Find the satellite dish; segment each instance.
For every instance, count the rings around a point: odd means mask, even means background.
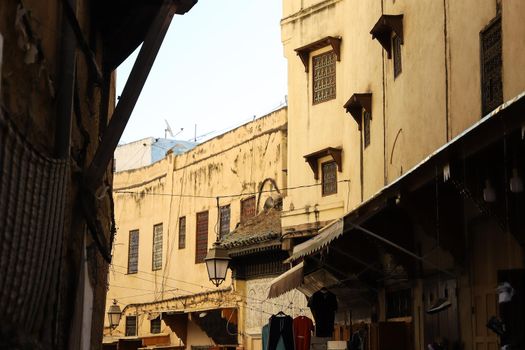
[[[174,135],[170,126],[167,120],[165,119],[166,126],[165,133],[165,138],[167,138],[167,134],[169,134],[173,139]]]

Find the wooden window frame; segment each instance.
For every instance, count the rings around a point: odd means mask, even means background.
[[[312,57],[312,104],[314,105],[329,101],[335,99],[337,95],[337,76],[336,72],[337,64],[336,66],[337,57],[336,53],[332,50],[313,56]],[[333,67],[333,73],[328,74],[324,75],[320,78],[318,77],[319,71],[324,68],[328,69],[329,68],[328,63],[326,66],[316,67],[315,62],[320,61],[326,56],[330,56],[333,61],[329,65]],[[318,80],[322,80],[324,79],[333,79],[333,84],[332,84],[318,88],[317,87]],[[316,93],[321,91],[330,90],[333,86],[333,93],[327,94],[326,96],[316,99]]]
[[[362,130],[363,134],[363,144],[365,149],[370,145],[371,141],[371,113],[364,109],[362,110],[363,122],[363,126]]]
[[[186,247],[186,236],[187,238],[186,229],[187,227],[186,216],[181,216],[183,217],[179,217],[179,222],[178,241],[178,249],[185,249]],[[184,225],[181,224],[183,223]]]
[[[393,63],[393,67],[394,79],[396,79],[402,72],[402,53],[401,51],[402,39],[399,35],[395,34],[394,34],[392,38]]]
[[[481,103],[482,117],[484,117],[496,108],[503,103],[503,62],[502,51],[503,39],[501,14],[499,14],[489,22],[489,23],[480,33],[480,81]],[[499,34],[499,45],[495,45],[489,46],[484,44],[486,39],[491,39],[489,36]],[[491,71],[486,61],[494,61],[495,58],[498,58],[499,68],[499,72]],[[493,75],[497,74],[497,79],[493,80],[493,76],[486,76],[491,73]],[[499,29],[496,33],[492,32]]]
[[[222,237],[230,232],[231,218],[231,209],[229,203],[228,205],[220,206],[219,209],[219,237]],[[225,219],[224,212],[226,209],[228,214],[227,217],[227,224]]]
[[[162,265],[163,233],[163,225],[164,224],[160,223],[153,226],[153,230],[152,251],[152,271],[156,271],[162,269]],[[157,237],[157,235],[156,237],[157,231],[156,231],[159,226],[161,230],[160,233],[160,241],[156,241]],[[159,258],[158,253],[160,256],[160,265],[155,265],[159,261],[155,258]],[[160,250],[156,250],[156,244],[160,244]]]
[[[195,264],[203,263],[207,253],[208,247],[209,222],[209,211],[197,212],[196,217],[195,240]],[[206,225],[201,225],[206,228],[205,233],[199,231],[200,225],[200,218],[205,216],[206,220]]]
[[[126,316],[125,323],[125,336],[137,336],[137,330],[138,318],[135,314],[135,316]],[[130,331],[130,329],[134,329],[133,335]],[[134,325],[132,324],[131,320],[134,320]]]
[[[160,334],[161,332],[162,325],[160,316],[157,317],[157,318],[150,320],[150,333],[153,334]]]
[[[241,210],[240,208],[241,213],[240,218],[241,223],[242,223],[251,218],[256,216],[257,214],[256,201],[255,196],[251,196],[241,200],[241,206],[240,204]],[[253,200],[253,215],[246,215],[245,212],[245,207],[249,204],[246,204]]]
[[[138,273],[139,252],[139,248],[140,238],[139,231],[140,230],[136,229],[135,230],[131,230],[129,231],[128,242],[128,259],[127,274],[134,274]],[[132,268],[132,264],[131,260],[132,254],[132,247],[131,243],[133,234],[137,234],[136,253],[136,260],[135,265],[133,270]]]
[[[321,163],[321,181],[322,195],[323,197],[331,195],[337,194],[337,164],[335,161],[331,160],[332,161],[328,161]],[[325,181],[325,167],[329,167],[327,166],[332,166],[335,179],[334,184],[335,191],[331,192],[327,192],[325,186],[327,184]]]

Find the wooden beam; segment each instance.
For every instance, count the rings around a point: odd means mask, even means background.
[[[125,86],[120,99],[118,103],[93,159],[85,175],[85,184],[90,190],[95,191],[100,185],[109,163],[113,158],[113,154],[117,146],[133,110],[144,85],[176,10],[176,4],[168,0],[164,0],[148,32]]]

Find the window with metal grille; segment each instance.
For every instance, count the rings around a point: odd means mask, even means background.
[[[179,220],[179,241],[178,248],[180,249],[184,249],[186,245],[186,217],[180,217]]]
[[[161,332],[161,321],[160,316],[156,318],[151,320],[150,323],[150,333],[153,334],[157,334]]]
[[[312,57],[313,76],[313,104],[321,103],[322,102],[336,98],[336,54],[332,51]]]
[[[125,336],[136,336],[137,334],[137,316],[126,316],[125,332]]]
[[[370,112],[367,111],[363,109],[363,136],[364,146],[365,148],[369,146],[370,144],[370,121],[371,117]]]
[[[484,116],[503,103],[502,82],[502,47],[501,24],[501,17],[497,16],[480,34],[481,58],[481,84],[482,106],[482,116]]]
[[[222,237],[230,232],[230,205],[220,206],[220,237]]]
[[[395,78],[402,72],[402,68],[401,47],[402,41],[399,36],[395,35],[392,40],[393,52],[394,75],[394,79]]]
[[[326,162],[322,164],[322,195],[325,196],[335,194],[337,193],[337,164],[333,161],[329,161],[331,162]]]
[[[158,224],[153,226],[153,243],[152,266],[152,270],[158,270],[162,268],[162,254],[163,224]]]
[[[208,211],[197,213],[196,224],[196,249],[195,262],[200,263],[204,262],[204,257],[205,259],[207,253],[208,237]]]
[[[133,230],[129,232],[129,236],[128,259],[128,274],[132,274],[137,273],[138,269],[138,265],[139,243],[139,230]]]
[[[404,289],[399,291],[387,292],[385,296],[386,302],[386,314],[387,318],[396,318],[401,317],[412,316],[412,306],[411,289]]]
[[[241,202],[241,222],[245,222],[248,219],[255,216],[256,214],[256,205],[255,196],[253,196],[240,201]]]

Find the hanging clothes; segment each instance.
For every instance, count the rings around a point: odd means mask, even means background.
[[[338,307],[336,296],[325,288],[322,289],[314,293],[308,302],[308,306],[311,310],[315,321],[316,337],[331,337],[333,333],[334,327],[335,313]]]
[[[281,312],[270,317],[268,327],[268,337],[267,348],[262,348],[265,350],[294,350],[293,322],[293,318]],[[264,332],[264,326],[263,329]]]
[[[295,350],[310,350],[311,336],[314,329],[313,323],[311,319],[305,316],[297,316],[293,321],[293,329],[295,344]]]

